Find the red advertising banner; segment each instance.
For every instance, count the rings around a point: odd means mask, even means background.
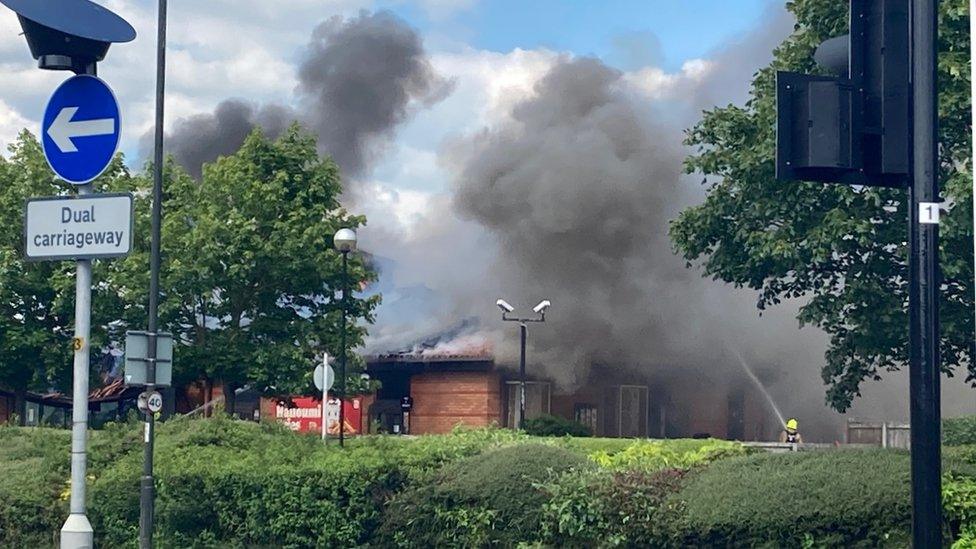
[[[321,433],[322,411],[321,400],[313,397],[293,397],[292,402],[295,407],[290,407],[284,403],[275,403],[274,408],[274,417],[294,431],[309,433]],[[345,435],[356,435],[362,433],[362,414],[363,402],[361,397],[354,397],[344,401],[345,427]],[[339,432],[339,399],[331,398],[326,405],[326,412],[328,424],[328,434],[337,436]]]

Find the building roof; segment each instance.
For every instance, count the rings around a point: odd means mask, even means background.
[[[139,392],[139,388],[135,387],[127,387],[122,379],[119,378],[104,386],[90,391],[89,396],[89,403],[96,403],[117,400],[129,396],[127,393],[135,393]],[[62,406],[70,406],[72,400],[70,395],[57,391],[53,391],[46,393],[39,393],[28,390],[27,399],[29,401]],[[10,397],[14,396],[14,392],[0,388],[0,395],[4,395]]]
[[[397,353],[367,357],[367,371],[406,371],[415,373],[423,371],[486,371],[494,368],[494,358],[490,356],[469,354],[441,354],[425,352],[419,353]]]

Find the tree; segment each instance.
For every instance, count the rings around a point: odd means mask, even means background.
[[[10,159],[0,158],[0,386],[13,391],[15,395],[15,410],[22,425],[25,419],[25,399],[28,389],[44,390],[55,388],[66,392],[70,388],[73,351],[71,347],[74,322],[74,263],[70,261],[29,262],[24,259],[23,220],[25,203],[28,198],[71,194],[70,186],[56,179],[44,158],[40,143],[25,130],[9,148]],[[92,349],[98,349],[106,343],[109,323],[118,317],[118,298],[105,285],[97,285],[93,290],[92,335]],[[98,190],[126,187],[131,179],[119,156],[94,184]],[[95,261],[94,266],[94,281],[101,281],[107,263]]]
[[[173,332],[180,346],[175,351],[174,374],[180,384],[201,380],[209,386],[223,384],[228,408],[232,408],[234,390],[248,383],[266,393],[282,395],[309,390],[314,357],[323,351],[338,356],[341,275],[340,256],[332,247],[332,236],[340,227],[358,227],[366,220],[349,214],[338,204],[342,186],[334,161],[317,157],[315,139],[295,125],[273,142],[256,129],[236,153],[204,167],[202,181],[196,182],[172,162],[167,163],[163,210],[160,324]],[[125,317],[129,329],[145,325],[148,288],[149,180],[144,178],[137,206],[138,240],[133,254],[119,264],[112,283],[128,304]],[[356,320],[371,321],[378,297],[350,300],[349,349],[361,344],[366,331]],[[357,255],[350,256],[350,277],[355,281],[372,281],[376,275]]]
[[[791,0],[786,7],[796,15],[795,33],[774,51],[774,62],[754,75],[750,98],[744,106],[731,105],[705,112],[700,122],[687,132],[686,143],[696,149],[686,162],[687,172],[702,174],[707,196],[702,204],[684,210],[671,225],[672,242],[690,265],[699,264],[704,275],[758,291],[759,310],[793,297],[806,300],[799,313],[800,323],[818,326],[830,336],[822,372],[829,404],[839,411],[847,410],[864,380],[880,380],[883,373],[904,367],[908,358],[907,275],[907,195],[906,191],[813,183],[777,183],[774,178],[775,123],[775,70],[817,72],[812,56],[817,44],[847,31],[847,3],[834,0]],[[976,380],[973,356],[972,162],[970,157],[969,16],[966,0],[945,0],[941,3],[939,71],[940,84],[941,180],[948,210],[940,229],[943,282],[941,290],[942,362],[945,373],[966,372],[968,381]]]

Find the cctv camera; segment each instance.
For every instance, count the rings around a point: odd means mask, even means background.
[[[506,313],[510,313],[514,311],[514,307],[502,299],[498,299],[496,304],[502,311]]]
[[[544,300],[533,308],[533,311],[538,314],[544,313],[551,305],[551,302],[548,300]]]

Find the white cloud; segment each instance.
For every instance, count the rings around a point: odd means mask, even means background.
[[[700,84],[714,69],[714,62],[703,59],[694,59],[685,62],[678,73],[668,73],[657,67],[647,67],[625,74],[624,81],[631,87],[653,100],[686,100],[688,90]]]
[[[168,31],[166,127],[185,115],[211,111],[216,104],[228,97],[243,97],[255,102],[288,101],[295,86],[295,58],[318,24],[334,15],[351,15],[372,5],[372,0],[286,0],[271,2],[264,0],[209,0],[205,2],[170,3]],[[99,73],[115,90],[123,111],[123,150],[138,150],[138,140],[152,127],[154,114],[156,26],[156,2],[145,0],[104,0],[103,4],[128,20],[137,31],[136,41],[113,45],[105,61],[99,65]],[[15,14],[0,6],[0,82],[6,109],[0,112],[0,128],[20,125],[36,131],[47,98],[68,73],[38,70],[30,56]]]
[[[29,121],[25,119],[0,99],[0,154],[5,154],[9,144],[12,143],[23,128],[29,125]]]

